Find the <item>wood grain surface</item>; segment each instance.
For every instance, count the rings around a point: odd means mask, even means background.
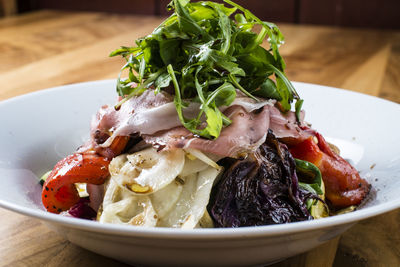
[[[41,11],[34,13],[0,20],[0,100],[50,87],[85,81],[116,78],[122,63],[121,59],[108,57],[109,52],[121,45],[132,45],[135,39],[148,33],[161,22],[161,18],[141,16],[128,16],[92,13]],[[360,30],[329,27],[304,26],[280,24],[281,29],[286,37],[286,44],[280,49],[286,61],[288,75],[291,80],[308,82],[343,88],[376,96],[400,103],[400,31]],[[396,210],[390,213],[360,222],[340,237],[307,253],[286,260],[272,266],[400,266],[400,211]],[[74,245],[51,231],[39,221],[0,209],[0,266],[127,266],[114,260],[89,252]]]

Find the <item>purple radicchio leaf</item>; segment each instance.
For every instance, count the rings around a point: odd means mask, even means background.
[[[88,198],[81,198],[77,204],[76,204],[68,210],[69,215],[76,218],[86,219],[91,220],[96,218],[96,212],[89,206],[90,202]]]
[[[270,131],[268,134],[266,142],[253,154],[248,155],[245,159],[239,159],[234,162],[230,161],[219,183],[213,188],[212,197],[209,205],[210,213],[214,220],[217,227],[235,227],[264,225],[286,223],[313,219],[306,208],[306,202],[309,196],[299,189],[297,176],[295,169],[295,163],[286,145],[280,143]]]

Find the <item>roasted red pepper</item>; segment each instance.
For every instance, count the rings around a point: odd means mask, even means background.
[[[129,136],[117,136],[109,147],[100,147],[100,146],[96,148],[96,152],[101,155],[107,158],[111,159],[121,154],[122,152],[126,147],[130,139]]]
[[[110,162],[109,160],[94,153],[88,152],[84,153],[78,153],[68,156],[57,163],[44,184],[42,192],[42,202],[47,211],[54,213],[59,213],[69,209],[79,201],[79,195],[74,184],[76,183],[80,183],[103,184],[109,175],[108,166]]]
[[[108,166],[112,158],[119,155],[125,148],[130,138],[126,136],[119,136],[115,138],[110,146],[105,148],[99,148],[100,151],[88,151],[80,153],[76,153],[65,158],[58,162],[46,180],[43,186],[42,197],[42,202],[48,212],[57,213],[67,210],[77,203],[78,203],[80,198],[74,183],[103,184],[109,175]]]
[[[312,163],[318,167],[321,163],[321,161],[323,157],[323,153],[319,148],[317,144],[313,141],[313,137],[309,137],[309,138],[298,144],[297,145],[290,148],[290,151],[293,157],[299,159],[307,161]]]
[[[311,162],[320,169],[326,190],[326,197],[335,208],[342,208],[347,206],[360,204],[361,202],[369,192],[370,186],[367,181],[361,178],[357,170],[341,157],[332,151],[332,150],[325,140],[319,133],[315,132],[313,137],[311,137],[300,143],[290,148],[293,157]],[[316,139],[317,143],[314,140]]]

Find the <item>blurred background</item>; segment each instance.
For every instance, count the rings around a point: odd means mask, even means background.
[[[282,22],[299,23],[357,27],[382,28],[389,28],[396,29],[400,28],[400,19],[398,19],[400,7],[400,0],[278,0],[238,0],[236,2],[245,6],[261,18],[266,20]],[[36,10],[45,9],[70,10],[91,11],[102,11],[106,12],[151,15],[166,15],[165,5],[171,1],[168,0],[97,0],[0,0],[0,15],[4,16]]]

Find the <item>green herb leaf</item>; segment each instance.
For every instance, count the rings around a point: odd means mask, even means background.
[[[167,72],[163,72],[165,73],[160,74],[155,81],[156,91],[156,92],[160,92],[161,88],[165,88],[169,86],[171,82],[171,77],[169,73]]]
[[[322,195],[323,194],[322,187],[322,176],[320,170],[313,164],[307,161],[296,159],[295,158],[296,167],[296,171],[299,176],[299,179],[303,180],[299,183],[304,189],[305,189],[309,191],[318,195]]]
[[[275,99],[280,102],[284,112],[290,110],[293,100],[297,100],[296,105],[296,114],[299,119],[302,101],[284,73],[285,63],[279,52],[279,47],[283,42],[283,36],[275,24],[262,21],[248,10],[229,0],[225,0],[231,7],[209,1],[191,2],[187,0],[172,0],[168,7],[174,12],[149,35],[136,40],[136,47],[122,47],[112,52],[110,56],[120,55],[126,59],[126,63],[121,69],[117,82],[117,93],[125,98],[115,106],[119,108],[129,98],[140,94],[147,90],[153,90],[157,93],[173,85],[175,94],[174,101],[179,118],[183,126],[193,133],[206,138],[218,138],[223,126],[229,125],[231,121],[218,108],[222,106],[228,106],[235,100],[237,89],[254,100],[259,101],[258,97]],[[189,102],[201,102],[196,118],[185,118],[183,112]],[[260,45],[267,39],[271,48],[266,49]],[[128,72],[127,78],[121,78],[122,74]],[[260,26],[261,30],[257,32],[253,29]]]
[[[188,3],[187,1],[179,0],[174,0],[174,5],[178,20],[181,30],[192,35],[194,37],[199,38],[201,37],[208,41],[212,39],[210,35],[199,25],[196,22],[190,15],[188,9],[184,8]]]
[[[268,78],[260,85],[259,90],[252,92],[254,95],[262,97],[268,99],[275,99],[281,102],[282,98],[279,93],[275,83],[270,79]]]
[[[179,53],[179,46],[180,44],[178,40],[174,39],[166,39],[168,40],[163,40],[159,42],[160,46],[160,55],[163,62],[166,65],[172,64],[178,57]]]
[[[300,99],[296,102],[295,107],[295,113],[297,121],[300,122],[301,120],[300,115],[302,107],[304,100],[302,99]]]

